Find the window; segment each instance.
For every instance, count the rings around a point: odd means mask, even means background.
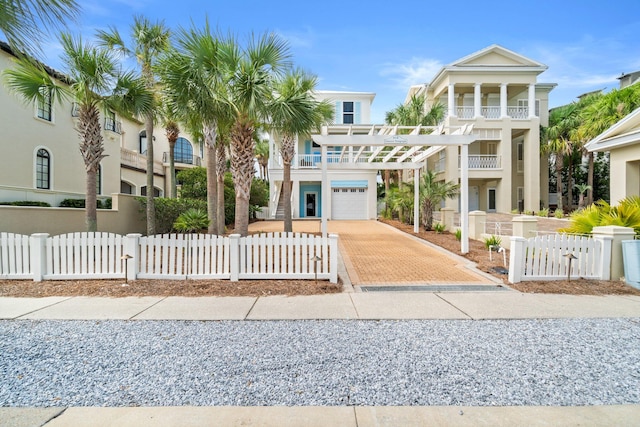
[[[142,154],[146,154],[147,150],[147,145],[146,130],[142,130],[139,135],[139,153]]]
[[[36,164],[36,187],[39,189],[50,189],[50,172],[51,160],[50,155],[48,151],[44,149],[40,149],[37,151]]]
[[[43,87],[39,90],[43,97],[43,98],[38,100],[37,105],[37,117],[44,120],[52,122],[52,107],[51,90]]]
[[[120,193],[125,194],[134,194],[133,190],[133,186],[127,182],[121,181],[121,186]]]
[[[521,174],[524,170],[524,147],[522,142],[518,142],[520,143],[517,143],[517,172]]]
[[[343,124],[353,124],[354,122],[354,102],[343,102]]]
[[[161,196],[161,192],[158,188],[154,187],[153,191],[154,195],[154,197],[159,197]],[[144,186],[142,187],[141,188],[141,196],[146,196],[147,194],[147,188],[148,187]]]
[[[120,122],[117,122],[115,113],[112,111],[107,111],[105,117],[105,125],[104,123],[105,130],[120,134],[121,132],[121,126]]]
[[[186,139],[180,136],[176,141],[174,149],[174,160],[176,163],[193,164],[193,151],[191,143]]]

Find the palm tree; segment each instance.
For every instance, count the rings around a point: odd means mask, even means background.
[[[577,102],[550,110],[549,121],[549,125],[546,129],[545,133],[547,140],[541,147],[542,151],[554,156],[556,175],[556,185],[558,197],[557,205],[557,209],[563,210],[562,194],[563,194],[562,172],[564,165],[564,160],[565,156],[571,156],[574,151],[574,144],[572,140],[572,135],[579,123],[579,110]],[[571,209],[572,196],[571,181],[571,167],[569,171],[568,196],[569,209]]]
[[[25,52],[31,55],[42,52],[38,44],[48,36],[40,27],[57,30],[64,26],[67,19],[75,21],[79,12],[79,6],[75,0],[0,0],[0,30],[5,36],[10,45],[20,52]]]
[[[177,190],[175,170],[175,155],[174,151],[176,142],[179,137],[180,129],[178,123],[170,119],[169,119],[164,123],[166,137],[169,143],[169,162],[170,184],[170,198],[177,198]]]
[[[18,58],[15,69],[4,71],[9,89],[18,94],[27,102],[41,101],[46,96],[50,96],[52,102],[71,98],[78,104],[79,118],[77,129],[80,140],[80,150],[85,164],[86,174],[86,226],[88,231],[97,231],[97,193],[96,180],[101,160],[105,157],[100,116],[101,111],[115,110],[131,114],[145,114],[152,110],[153,102],[152,94],[146,89],[143,81],[135,77],[133,73],[122,73],[118,64],[111,51],[86,44],[79,38],[75,39],[67,34],[62,34],[60,38],[63,49],[62,61],[67,65],[68,79],[61,86],[40,65],[25,58]]]
[[[432,170],[427,170],[422,176],[420,184],[420,198],[422,210],[422,222],[426,231],[431,231],[433,223],[433,211],[443,200],[455,198],[459,192],[459,185],[452,182],[437,181],[436,175]]]
[[[269,119],[269,101],[272,97],[273,82],[280,74],[290,66],[289,59],[289,48],[285,41],[273,34],[266,34],[257,38],[252,36],[247,47],[243,50],[234,67],[234,74],[230,83],[231,101],[234,123],[231,130],[231,170],[234,182],[236,196],[235,213],[235,231],[243,236],[248,234],[250,188],[254,174],[254,133],[257,125]]]
[[[261,140],[256,143],[255,150],[255,156],[259,166],[260,172],[260,178],[264,180],[268,180],[268,172],[269,150],[269,140]]]
[[[102,46],[111,49],[116,49],[126,56],[135,57],[140,67],[147,89],[151,91],[157,90],[155,75],[153,68],[160,54],[169,48],[170,32],[163,22],[152,23],[144,17],[136,16],[131,27],[131,37],[133,46],[128,47],[116,28],[111,27],[108,31],[99,30],[97,36]],[[154,109],[145,114],[145,128],[147,144],[146,186],[147,192],[146,214],[147,224],[147,235],[155,234],[154,174],[154,153],[153,149]]]
[[[210,220],[209,233],[215,233],[224,228],[224,220],[220,225],[218,210],[219,204],[216,143],[218,138],[221,123],[230,120],[231,114],[228,91],[230,79],[237,63],[238,49],[234,40],[213,35],[207,22],[203,30],[193,27],[188,30],[180,30],[175,49],[167,53],[160,62],[158,70],[162,80],[166,97],[175,106],[175,110],[184,112],[181,120],[190,123],[190,128],[199,127],[203,139],[206,153],[207,187],[207,210]]]
[[[576,184],[575,187],[578,190],[579,194],[579,209],[581,209],[585,207],[585,193],[590,190],[591,190],[591,186],[590,185],[582,184]]]
[[[282,195],[284,203],[284,232],[292,232],[291,195],[292,185],[290,171],[295,152],[296,135],[306,135],[319,128],[322,124],[330,122],[333,118],[333,107],[327,102],[321,102],[314,99],[313,94],[317,84],[317,77],[309,74],[302,70],[297,69],[288,73],[276,83],[273,102],[270,109],[272,126],[282,137],[280,151],[283,163],[283,185]]]

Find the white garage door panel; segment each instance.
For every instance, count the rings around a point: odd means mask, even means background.
[[[335,220],[356,219],[367,219],[367,188],[332,188],[332,199],[331,218]]]

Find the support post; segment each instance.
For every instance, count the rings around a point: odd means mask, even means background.
[[[512,236],[510,240],[510,259],[508,271],[508,279],[509,283],[518,283],[522,281],[522,276],[524,272],[524,259],[526,239],[516,236]]]
[[[420,224],[420,214],[419,216],[420,211],[419,200],[420,200],[419,195],[419,183],[420,169],[415,169],[414,172],[414,233],[418,233]]]
[[[595,239],[598,236],[608,236],[612,238],[610,269],[610,280],[618,280],[624,277],[624,266],[622,248],[622,241],[627,240],[633,240],[635,233],[633,228],[617,226],[599,226],[593,228],[592,233]]]
[[[33,277],[33,281],[38,282],[43,281],[43,276],[47,273],[46,268],[46,241],[49,236],[49,233],[35,233],[29,236],[29,244],[31,270]]]
[[[328,244],[329,242],[330,264],[329,270],[330,276],[330,283],[338,283],[338,234],[330,234]]]
[[[486,220],[487,214],[483,211],[473,211],[469,213],[469,238],[476,240],[481,240],[483,233],[486,233]]]
[[[469,252],[469,227],[468,206],[469,202],[468,173],[468,145],[462,143],[461,148],[461,163],[460,168],[461,174],[460,178],[461,182],[461,198],[460,202],[461,210],[460,214],[461,222],[461,253],[465,254]]]
[[[322,181],[321,186],[322,198],[321,202],[322,204],[321,225],[322,237],[325,238],[327,237],[328,229],[328,220],[330,200],[331,195],[327,177],[327,146],[322,144],[321,149],[321,179]]]
[[[229,237],[229,243],[230,281],[239,281],[240,260],[239,245],[240,234],[231,234]]]
[[[517,216],[512,219],[512,235],[522,237],[526,239],[537,235],[537,226],[538,220],[536,217],[523,215],[524,216]]]
[[[441,221],[444,225],[446,230],[453,232],[454,222],[454,209],[445,207],[440,209],[441,215]]]
[[[140,248],[139,239],[143,236],[138,233],[130,233],[125,236],[124,254],[132,257],[125,263],[125,268],[127,269],[125,277],[126,277],[128,281],[133,281],[137,280],[137,274],[139,273],[140,259]]]

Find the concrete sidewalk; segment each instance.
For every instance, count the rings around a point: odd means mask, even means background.
[[[438,407],[225,407],[130,407],[107,408],[87,407],[57,408],[0,408],[0,427],[41,426],[54,427],[81,426],[104,427],[132,427],[145,426],[154,427],[177,426],[185,427],[218,426],[306,427],[343,426],[347,427],[444,426],[548,426],[552,425],[573,426],[637,426],[640,419],[640,405],[613,405],[609,406],[563,407],[533,407],[529,406],[497,407],[466,407],[460,406]]]
[[[227,297],[137,297],[115,298],[77,297],[19,298],[0,298],[0,319],[51,319],[86,320],[109,319],[132,320],[291,320],[314,319],[496,319],[640,317],[640,296],[584,296],[537,294],[526,294],[513,291],[503,292],[448,292],[444,293],[404,292],[345,293],[307,296]]]

